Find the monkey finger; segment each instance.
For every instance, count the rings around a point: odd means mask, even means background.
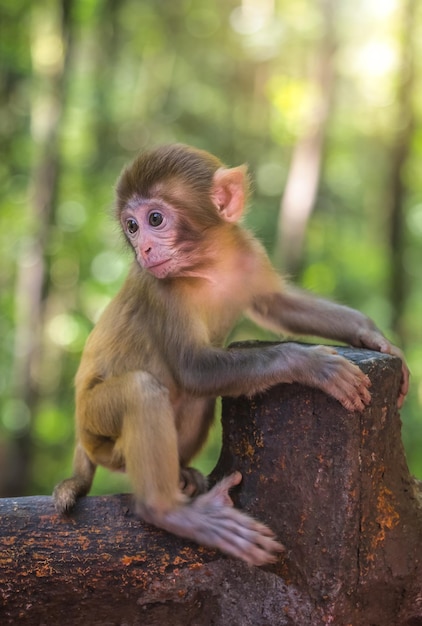
[[[380,351],[384,353],[390,354],[397,357],[401,359],[402,363],[402,374],[401,385],[398,396],[397,403],[398,408],[401,408],[404,402],[404,400],[408,392],[409,388],[410,371],[406,363],[404,355],[402,351],[396,346],[386,341],[386,345]]]
[[[369,378],[365,375],[363,380],[358,382],[356,389],[363,403],[364,407],[370,404],[371,400],[371,394],[369,388],[372,384]]]
[[[409,389],[409,381],[410,373],[405,363],[403,363],[401,384],[397,401],[397,405],[399,409],[403,406],[406,397]]]
[[[405,398],[409,390],[410,375],[410,371],[405,361],[402,359],[402,372],[401,385],[399,393],[398,402],[398,406],[400,409],[403,404]]]
[[[372,385],[368,376],[361,371],[357,366],[342,357],[337,358],[335,373],[331,375],[322,387],[324,391],[328,393],[338,400],[347,410],[354,411],[363,411],[371,400],[371,395],[368,388]]]
[[[342,402],[345,407],[349,410],[356,410],[361,412],[370,404],[371,400],[371,395],[366,387],[356,386],[349,392],[346,398]]]
[[[372,384],[368,376],[355,365],[348,362],[349,372],[349,376],[344,376],[345,390],[348,392],[350,400],[357,410],[363,410],[371,401],[371,394],[369,390]]]
[[[357,411],[362,412],[371,400],[371,396],[369,392],[366,388],[364,389],[357,388],[352,386],[352,387],[333,391],[332,394],[348,411]]]

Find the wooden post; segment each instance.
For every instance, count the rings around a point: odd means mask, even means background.
[[[408,472],[400,435],[400,421],[395,401],[400,378],[400,360],[379,353],[341,348],[342,353],[360,366],[372,378],[372,405],[362,414],[348,412],[335,401],[319,391],[297,385],[281,385],[253,398],[223,399],[223,447],[213,480],[237,468],[243,473],[243,482],[232,494],[237,505],[270,524],[287,548],[276,565],[263,569],[254,568],[151,527],[136,519],[132,514],[130,496],[88,497],[79,502],[73,514],[67,518],[56,515],[50,496],[0,500],[0,624],[138,625],[227,625],[368,626],[416,626],[422,622],[422,518],[418,487]]]

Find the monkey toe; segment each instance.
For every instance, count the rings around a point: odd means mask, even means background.
[[[206,500],[209,505],[214,508],[223,507],[233,507],[233,503],[229,493],[230,489],[238,485],[242,480],[242,475],[238,470],[225,477],[212,488],[208,493],[203,495],[201,499]]]
[[[89,490],[90,484],[76,477],[72,477],[63,481],[56,486],[53,492],[53,497],[56,510],[60,513],[64,514],[68,513],[73,509],[78,498],[85,495]]]
[[[70,486],[65,483],[68,481],[64,481],[55,487],[53,492],[53,496],[55,507],[58,513],[65,514],[71,511],[75,504],[76,500],[76,496],[74,490]]]
[[[207,492],[208,488],[208,482],[206,477],[200,472],[194,468],[189,467],[180,469],[180,480],[179,487],[184,494],[191,498]]]
[[[221,550],[235,557],[243,560],[250,565],[261,566],[275,562],[277,558],[277,554],[285,550],[284,546],[278,542],[270,528],[237,510],[232,508],[229,515],[216,526],[218,537],[216,543]]]
[[[265,544],[259,543],[235,542],[235,544],[238,549],[237,551],[234,546],[232,555],[245,561],[248,565],[255,566],[262,566],[271,564],[277,562],[277,553],[283,552],[285,547],[273,540],[265,542]]]
[[[238,471],[236,471],[231,474],[222,480],[220,484],[225,485],[227,490],[229,490],[233,487],[239,485],[242,480],[242,474]]]

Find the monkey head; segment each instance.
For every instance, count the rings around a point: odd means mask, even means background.
[[[116,189],[116,212],[125,236],[134,250],[137,261],[141,267],[159,279],[179,276],[194,275],[200,267],[210,262],[208,248],[212,247],[214,251],[219,232],[227,230],[227,225],[236,223],[242,217],[247,193],[247,174],[245,166],[227,169],[214,155],[185,145],[177,144],[157,148],[140,154],[121,174]]]

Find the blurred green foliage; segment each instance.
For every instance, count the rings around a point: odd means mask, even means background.
[[[144,147],[164,142],[182,141],[209,150],[230,165],[249,163],[255,195],[246,222],[260,237],[271,253],[274,249],[280,200],[288,173],[292,150],[300,137],[313,94],[308,70],[321,37],[321,18],[317,3],[310,0],[142,0],[79,0],[58,2],[51,0],[0,0],[0,221],[0,468],[13,454],[20,437],[30,437],[31,477],[24,490],[28,493],[49,493],[56,482],[69,473],[73,440],[73,379],[85,340],[97,317],[122,282],[130,260],[112,217],[113,186],[122,166]],[[390,252],[386,200],[394,138],[398,129],[396,87],[398,81],[401,1],[397,0],[338,0],[336,14],[337,37],[335,103],[329,120],[322,175],[315,209],[307,228],[303,271],[297,279],[305,287],[368,313],[395,341],[403,343],[412,372],[412,388],[402,414],[404,440],[411,470],[422,477],[422,254],[422,181],[418,171],[422,153],[422,125],[414,124],[410,154],[405,166],[404,241],[402,255],[406,297],[399,327],[392,330],[394,305],[389,294]],[[30,210],[45,128],[59,104],[61,108],[58,136],[59,172],[44,256],[47,280],[42,329],[43,360],[34,375],[41,394],[35,408],[12,394],[16,350],[15,335],[19,273],[33,262],[27,252],[37,230],[37,216]],[[416,86],[411,96],[417,123],[420,119],[422,106],[420,36],[414,52]],[[126,481],[101,470],[94,485],[97,492],[129,488]],[[219,426],[198,465],[210,471],[218,453]],[[230,339],[268,336],[247,322],[241,322]],[[62,7],[69,9],[67,41],[60,27]],[[51,77],[63,71],[64,79],[58,92],[51,92]],[[420,33],[422,20],[420,9],[416,17]]]

